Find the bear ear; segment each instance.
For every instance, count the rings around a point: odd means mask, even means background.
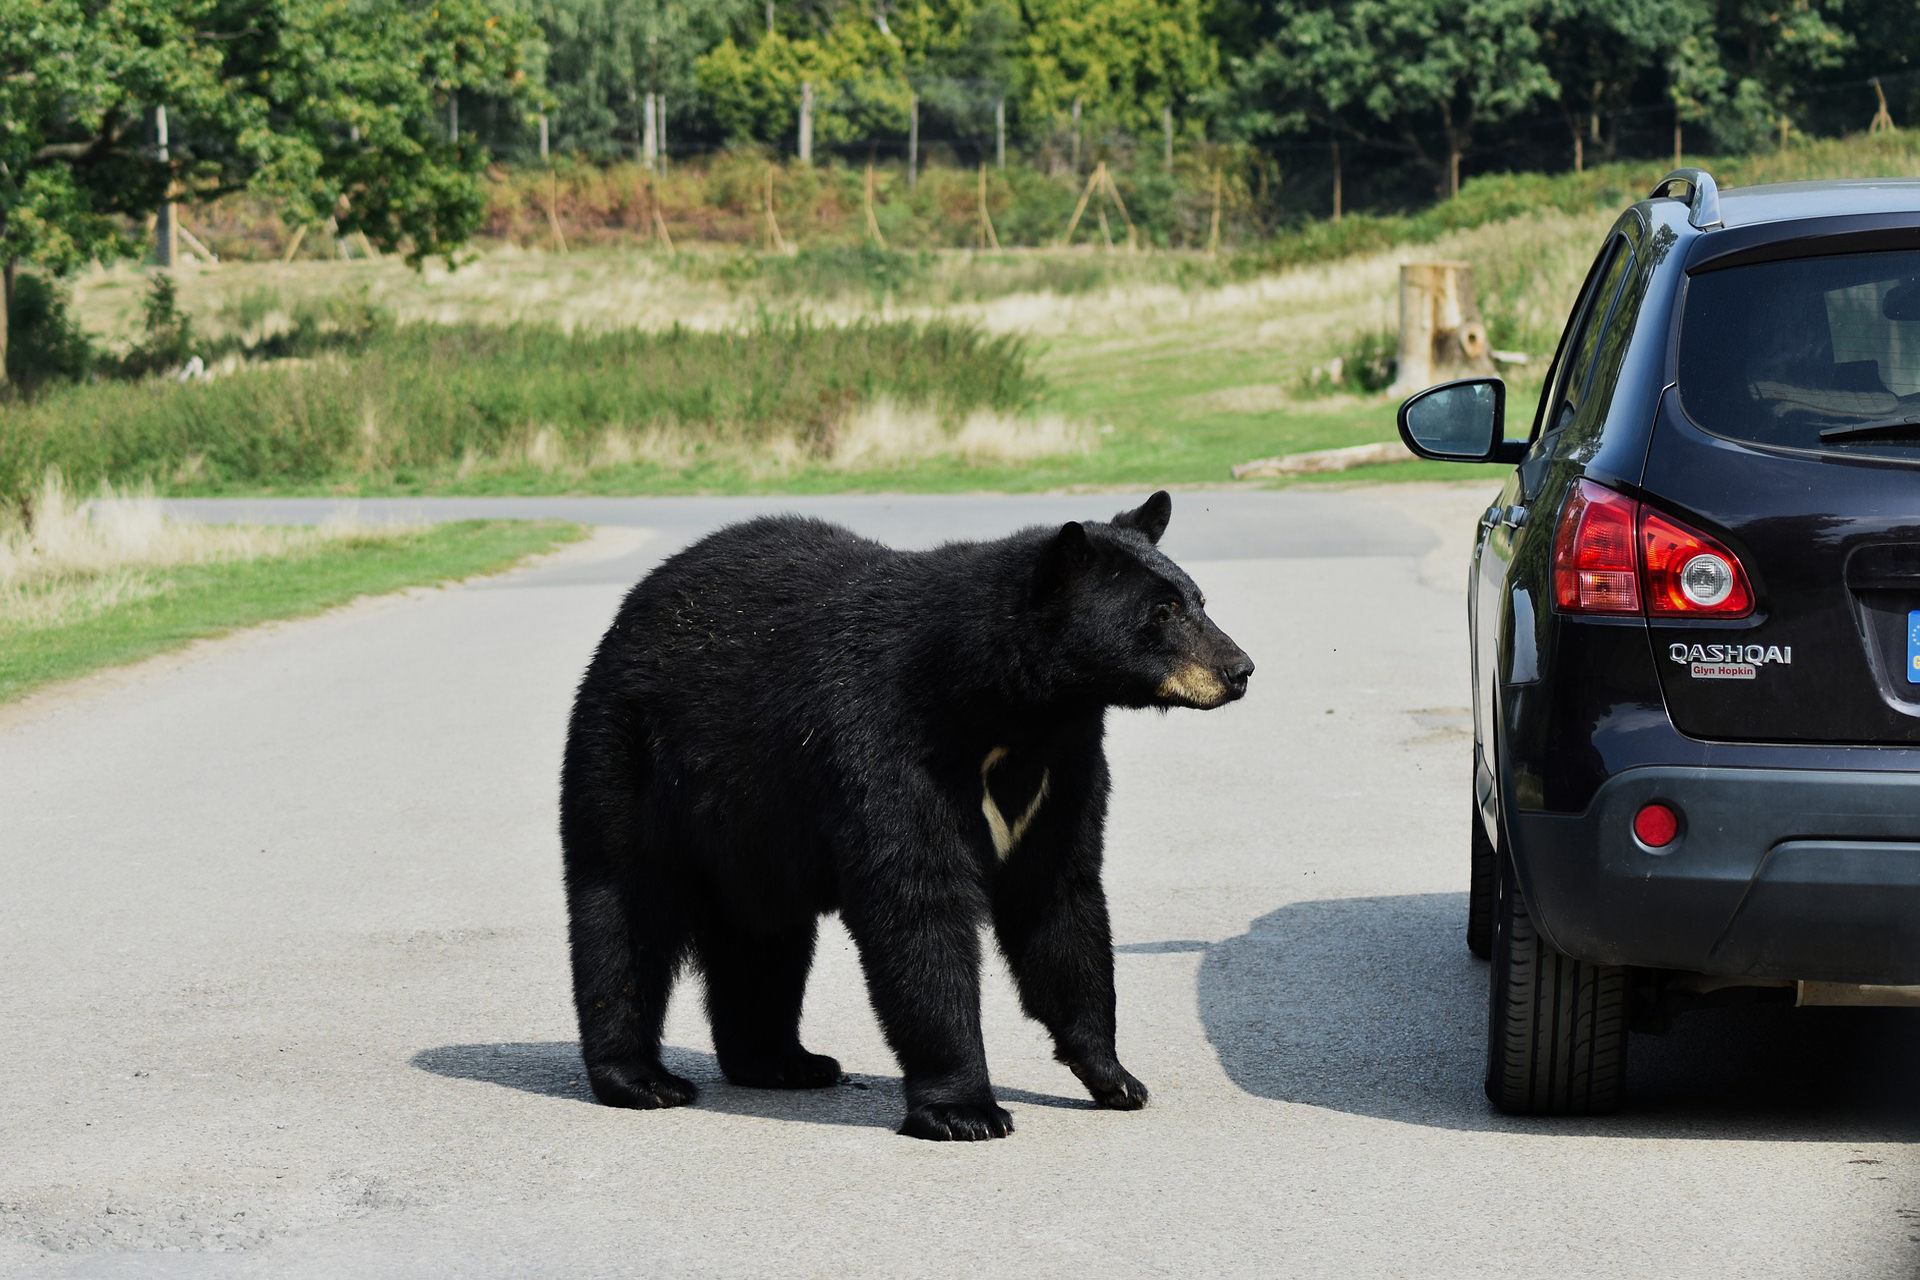
[[[1097,553],[1085,526],[1076,521],[1065,523],[1043,549],[1035,573],[1035,597],[1045,597],[1093,563]]]
[[[1117,527],[1135,530],[1145,536],[1150,543],[1157,544],[1164,532],[1169,521],[1171,509],[1170,495],[1164,490],[1153,493],[1138,509],[1117,514],[1111,522]]]

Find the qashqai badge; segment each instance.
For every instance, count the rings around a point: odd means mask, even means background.
[[[1771,646],[1755,644],[1690,644],[1675,641],[1669,647],[1669,656],[1672,661],[1689,667],[1690,676],[1695,679],[1755,679],[1762,667],[1775,664],[1790,665],[1792,661],[1792,646]],[[1920,611],[1915,611],[1913,633],[1910,645],[1920,646]],[[1920,665],[1914,671],[1920,674]]]

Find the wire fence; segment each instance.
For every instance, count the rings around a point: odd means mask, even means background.
[[[1389,138],[1325,126],[1317,133],[1248,143],[1208,139],[1206,120],[1169,107],[1155,129],[1120,130],[1075,109],[1036,124],[1013,109],[1004,84],[928,79],[889,93],[866,81],[812,83],[793,96],[790,129],[744,146],[718,131],[715,104],[647,95],[644,109],[594,156],[554,144],[568,135],[552,117],[527,119],[485,99],[451,101],[444,127],[454,138],[478,142],[502,163],[492,170],[484,235],[525,244],[721,242],[781,250],[799,244],[863,242],[893,248],[1095,245],[1217,250],[1263,239],[1284,227],[1358,211],[1405,211],[1429,206],[1477,173],[1560,172],[1620,160],[1679,162],[1712,151],[1774,151],[1811,138],[1920,125],[1920,70],[1803,87],[1769,119],[1691,119],[1670,105],[1646,102],[1595,111],[1568,102],[1482,127],[1458,157],[1440,131],[1403,130]],[[356,255],[371,251],[363,241],[313,237],[232,202],[197,212],[189,235],[234,257]]]

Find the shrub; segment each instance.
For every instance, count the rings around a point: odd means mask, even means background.
[[[70,298],[63,286],[34,274],[21,273],[16,276],[8,317],[9,332],[5,366],[9,382],[28,394],[49,383],[85,379],[98,358],[86,334],[78,328],[68,312]]]

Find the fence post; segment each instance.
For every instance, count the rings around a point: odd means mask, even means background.
[[[168,187],[156,216],[156,261],[161,268],[172,268],[177,254],[176,218],[174,206],[171,199],[172,185],[169,177]],[[165,105],[155,106],[154,113],[158,159],[164,166],[170,162],[168,123]]]
[[[1342,217],[1342,167],[1339,143],[1335,141],[1331,143],[1333,171],[1332,204],[1332,221],[1339,222]]]
[[[1163,131],[1163,159],[1164,171],[1170,175],[1173,167],[1173,121],[1170,101],[1163,105],[1162,119]]]
[[[919,119],[917,91],[910,91],[909,110],[909,132],[907,165],[908,171],[907,175],[908,187],[910,191],[914,189],[917,179],[918,144],[919,138]]]
[[[1222,169],[1216,165],[1213,175],[1213,199],[1207,251],[1210,256],[1217,256],[1219,250],[1222,197]]]
[[[448,113],[450,141],[457,146],[459,139],[459,124],[457,90],[451,90],[449,96]]]
[[[643,127],[641,156],[642,166],[649,170],[654,169],[657,150],[656,113],[655,95],[650,91],[644,96],[643,111]]]
[[[995,112],[996,146],[996,168],[1005,169],[1006,124],[1005,119],[1005,97],[1003,93],[996,101]]]
[[[867,232],[877,246],[882,249],[888,247],[878,224],[874,208],[876,183],[874,166],[870,163],[866,166],[865,177],[865,218]]]
[[[802,82],[798,132],[798,158],[801,163],[810,165],[812,161],[814,95],[812,81]]]
[[[657,159],[656,172],[663,177],[667,171],[668,144],[666,103],[664,93],[653,94],[656,103]]]
[[[543,162],[549,160],[549,128],[547,115],[543,112],[539,114],[538,120],[539,128],[539,154]]]
[[[1077,178],[1079,171],[1081,144],[1081,129],[1082,99],[1076,97],[1071,108],[1072,128],[1071,151],[1071,169]]]

